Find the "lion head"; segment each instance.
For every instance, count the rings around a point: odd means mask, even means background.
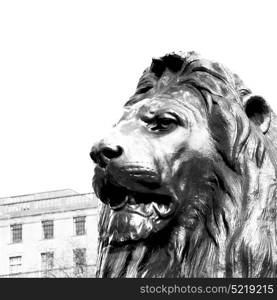
[[[153,59],[151,66],[145,70],[139,82],[136,92],[124,106],[124,113],[109,135],[94,145],[91,151],[91,157],[96,164],[93,186],[96,194],[103,203],[100,213],[99,228],[98,267],[97,276],[102,277],[255,277],[276,276],[277,269],[276,238],[276,116],[263,98],[252,93],[237,76],[220,64],[203,59],[193,52],[167,55],[159,59]]]

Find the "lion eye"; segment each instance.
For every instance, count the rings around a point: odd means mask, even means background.
[[[161,117],[157,117],[152,124],[149,124],[150,130],[153,131],[167,131],[173,129],[177,124],[177,120],[172,118]]]

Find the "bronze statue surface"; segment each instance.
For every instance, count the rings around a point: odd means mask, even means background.
[[[96,194],[103,203],[99,218],[99,235],[97,277],[276,277],[277,269],[276,180],[277,160],[277,125],[276,116],[263,98],[252,93],[237,76],[220,64],[203,59],[194,52],[175,54],[170,54],[158,59],[153,59],[151,66],[144,71],[135,93],[124,106],[124,113],[109,135],[92,147],[91,156],[96,164],[93,184]]]

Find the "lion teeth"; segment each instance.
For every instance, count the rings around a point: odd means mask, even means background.
[[[170,205],[168,208],[167,206],[163,204],[153,203],[153,206],[155,210],[158,214],[162,216],[166,216],[170,211]]]
[[[140,204],[136,203],[135,199],[133,198],[135,197],[129,196],[128,204],[127,205],[133,209],[138,209],[140,206]]]
[[[130,204],[134,204],[135,206],[136,202],[134,197],[129,195],[130,196],[125,196],[128,197],[128,203]]]
[[[145,212],[148,214],[152,212],[153,207],[153,203],[152,202],[146,205],[145,206]]]

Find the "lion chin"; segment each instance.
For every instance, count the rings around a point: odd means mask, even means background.
[[[119,212],[111,211],[110,218],[110,222],[109,227],[107,233],[109,237],[109,244],[116,244],[123,243],[145,239],[152,233],[159,230],[160,228],[165,226],[161,220],[156,221],[150,218],[152,217],[147,217],[143,216],[136,212],[129,212],[134,209],[127,207],[126,206],[126,210],[120,211]]]

